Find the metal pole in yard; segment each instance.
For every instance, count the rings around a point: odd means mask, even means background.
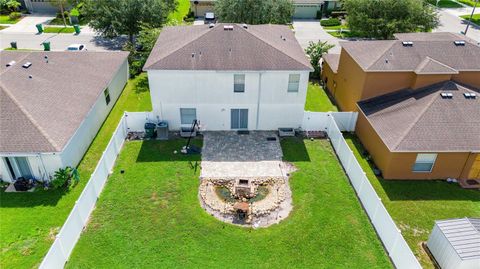
[[[479,0],[476,0],[475,5],[473,8],[470,18],[468,21],[465,32],[464,31],[464,35],[466,35],[470,25],[472,22],[473,16],[477,5]]]

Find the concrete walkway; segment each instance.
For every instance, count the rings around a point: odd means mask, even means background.
[[[340,39],[334,37],[327,33],[321,26],[318,20],[294,20],[293,25],[295,33],[295,37],[296,37],[300,44],[304,49],[308,47],[308,43],[311,41],[316,42],[321,41],[325,41],[336,46],[330,50],[329,53],[340,53],[341,47],[340,49],[339,43]]]
[[[43,15],[36,14],[32,15],[28,15],[15,24],[11,25],[6,29],[2,30],[2,33],[37,33],[36,24],[45,24],[55,18],[54,16],[48,15]]]

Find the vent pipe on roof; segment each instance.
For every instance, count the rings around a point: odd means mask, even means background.
[[[48,62],[49,64],[48,56],[46,55],[45,54],[44,58],[47,64]]]
[[[214,23],[210,23],[209,26],[209,28],[212,28],[216,25]]]
[[[245,29],[248,29],[248,25],[244,23],[243,25],[242,23],[242,27]]]

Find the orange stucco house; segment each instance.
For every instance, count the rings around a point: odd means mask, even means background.
[[[414,34],[396,34],[396,40],[344,42],[340,54],[328,54],[324,56],[322,78],[328,91],[336,101],[341,110],[359,112],[356,130],[357,135],[386,179],[480,179],[480,46],[475,42],[460,35],[452,33],[412,33]]]

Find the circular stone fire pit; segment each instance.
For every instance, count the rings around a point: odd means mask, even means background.
[[[279,222],[287,217],[292,208],[291,201],[291,193],[288,182],[288,177],[264,177],[262,178],[232,178],[224,179],[202,178],[199,190],[199,194],[202,207],[211,215],[225,222],[245,226],[262,227],[266,227]]]

